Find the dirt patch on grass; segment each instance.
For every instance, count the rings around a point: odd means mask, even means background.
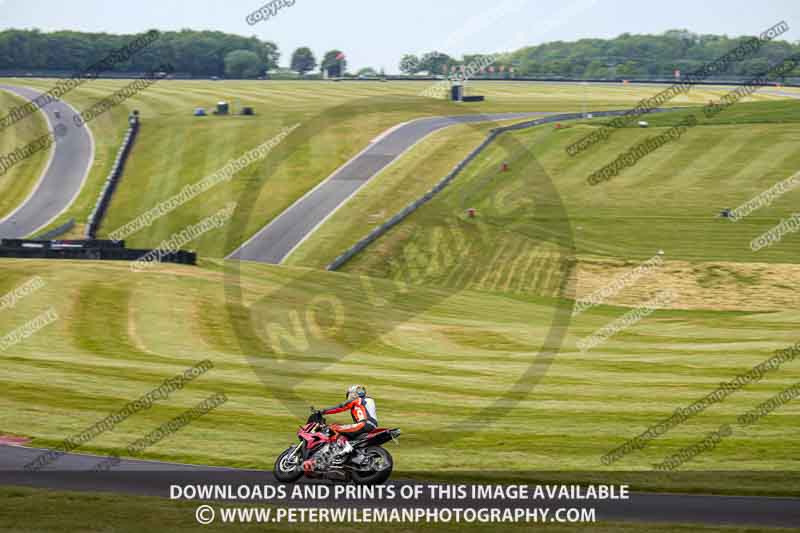
[[[661,265],[649,270],[619,291],[606,299],[603,303],[633,307],[641,306],[660,292],[668,289],[674,292],[671,308],[688,309],[762,311],[770,311],[800,308],[800,292],[795,285],[800,276],[800,265],[790,264],[717,262],[692,263],[684,261],[665,261]],[[581,260],[578,267],[577,298],[587,298],[596,291],[600,291],[631,272],[644,262],[604,260]]]

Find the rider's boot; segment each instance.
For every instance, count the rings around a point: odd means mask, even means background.
[[[353,447],[348,439],[345,439],[345,441],[342,446],[341,453],[344,455],[348,454],[353,451]]]
[[[342,461],[352,452],[354,448],[346,437],[340,435],[336,441],[337,449],[333,455],[333,461]]]

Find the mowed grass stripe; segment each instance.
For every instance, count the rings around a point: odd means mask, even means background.
[[[625,188],[624,194],[629,197],[637,191],[675,191],[675,183],[683,184],[683,197],[686,202],[705,201],[703,192],[691,188],[696,183],[708,180],[700,174],[700,169],[715,161],[724,160],[735,154],[736,142],[745,143],[749,141],[731,137],[724,132],[720,135],[715,132],[698,132],[688,131],[679,139],[670,142],[670,150],[658,149],[639,160],[634,167],[622,171],[614,180],[619,180],[616,185],[615,196],[620,188]],[[648,137],[666,133],[665,129],[659,128],[648,134],[635,139],[631,147],[645,141]],[[655,208],[653,200],[659,196],[647,195],[650,199],[644,198],[642,203]]]
[[[147,416],[135,417],[86,448],[101,452],[126,443],[205,395],[221,389],[230,394],[231,406],[211,415],[207,425],[188,428],[185,438],[167,440],[149,456],[262,466],[270,461],[263,451],[283,447],[296,419],[276,397],[289,381],[306,376],[296,392],[316,405],[337,400],[330,388],[350,381],[366,362],[371,370],[370,385],[378,396],[385,424],[411,426],[401,458],[408,465],[430,465],[443,458],[439,451],[456,449],[436,430],[490,403],[527,369],[548,326],[548,307],[484,292],[460,291],[410,322],[365,344],[340,361],[315,353],[293,352],[291,367],[276,369],[269,354],[256,351],[252,360],[243,356],[225,309],[222,277],[214,271],[177,267],[165,271],[134,275],[122,264],[103,265],[99,270],[82,270],[83,263],[33,263],[34,268],[53,282],[58,279],[58,293],[71,290],[101,291],[96,303],[115,294],[105,279],[114,279],[130,287],[127,319],[120,319],[97,341],[108,345],[88,349],[80,343],[54,343],[54,336],[72,337],[74,329],[60,327],[43,331],[15,349],[2,379],[8,389],[21,384],[3,400],[2,430],[36,435],[40,443],[57,442],[64,434],[85,425],[202,358],[210,357],[217,367]],[[763,322],[728,313],[682,314],[678,311],[634,327],[635,335],[617,336],[596,351],[581,355],[569,347],[612,319],[608,310],[583,314],[568,336],[563,351],[540,386],[499,424],[513,427],[534,416],[538,430],[523,425],[509,434],[507,444],[496,449],[489,434],[479,430],[466,443],[482,442],[488,446],[480,456],[465,453],[462,467],[475,468],[501,460],[505,453],[523,453],[523,434],[533,438],[539,452],[522,463],[531,468],[556,458],[576,468],[596,465],[597,457],[630,431],[659,419],[674,408],[705,393],[730,374],[762,360],[769,351],[795,335],[797,321],[774,320],[769,326],[775,337],[759,345],[753,341],[754,327],[763,332]],[[80,332],[102,327],[105,318],[91,312],[92,306],[70,307],[46,292],[19,311],[29,314],[48,299],[56,302],[63,321],[81,322]],[[250,295],[269,294],[296,273],[291,269],[247,267],[243,281]],[[786,368],[769,379],[769,386],[742,393],[735,402],[725,404],[723,413],[749,407],[800,375],[797,369]],[[350,314],[369,309],[348,299],[356,296],[340,273],[334,284],[321,272],[310,279],[306,291],[333,291],[345,300]],[[591,427],[597,440],[568,460],[557,450],[572,441],[571,427]],[[740,336],[747,349],[731,351],[724,346],[710,351],[707,339],[723,338]],[[717,421],[713,413],[675,436],[688,440]],[[643,465],[679,441],[665,441],[653,453],[635,458],[629,466]],[[224,450],[210,445],[224,426],[229,444]],[[19,425],[22,408],[37,420],[23,428]],[[716,316],[726,317],[724,330],[705,323]],[[673,345],[660,339],[665,336],[695,340]],[[262,383],[250,364],[263,368],[268,378]],[[28,262],[12,262],[8,268],[29,270]],[[86,407],[76,412],[73,407],[83,394]],[[726,465],[728,454],[716,457],[717,466]],[[53,407],[61,396],[70,409]],[[129,341],[120,345],[113,339],[128,334]],[[271,305],[292,307],[290,301],[273,301]],[[137,350],[146,350],[150,360],[139,357]],[[49,412],[47,417],[34,416],[40,409]],[[385,282],[373,280],[379,293]],[[10,317],[0,315],[5,330]],[[703,371],[686,372],[694,364]],[[796,407],[784,412],[798,416]]]
[[[0,219],[4,218],[21,205],[34,188],[44,170],[54,148],[42,150],[8,168],[0,178]],[[48,126],[45,118],[41,112],[37,112],[3,131],[0,137],[0,155],[6,156],[48,133]],[[5,91],[0,91],[0,109],[7,110],[26,104],[28,100]]]

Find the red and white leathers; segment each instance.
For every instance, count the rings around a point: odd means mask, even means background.
[[[366,397],[356,397],[334,407],[326,409],[321,412],[325,415],[334,414],[349,410],[353,420],[353,424],[343,425],[333,424],[329,427],[335,432],[344,435],[349,438],[354,438],[364,433],[372,431],[378,427],[375,402],[372,398]]]

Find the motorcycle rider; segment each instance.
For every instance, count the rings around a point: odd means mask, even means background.
[[[341,451],[341,455],[348,453],[353,449],[349,441],[361,435],[375,430],[378,426],[375,401],[367,395],[366,387],[362,385],[352,385],[347,389],[345,402],[333,407],[321,410],[320,413],[324,415],[335,414],[349,410],[354,424],[343,425],[333,424],[329,426],[334,432],[338,439],[338,435],[345,436],[346,440]]]

